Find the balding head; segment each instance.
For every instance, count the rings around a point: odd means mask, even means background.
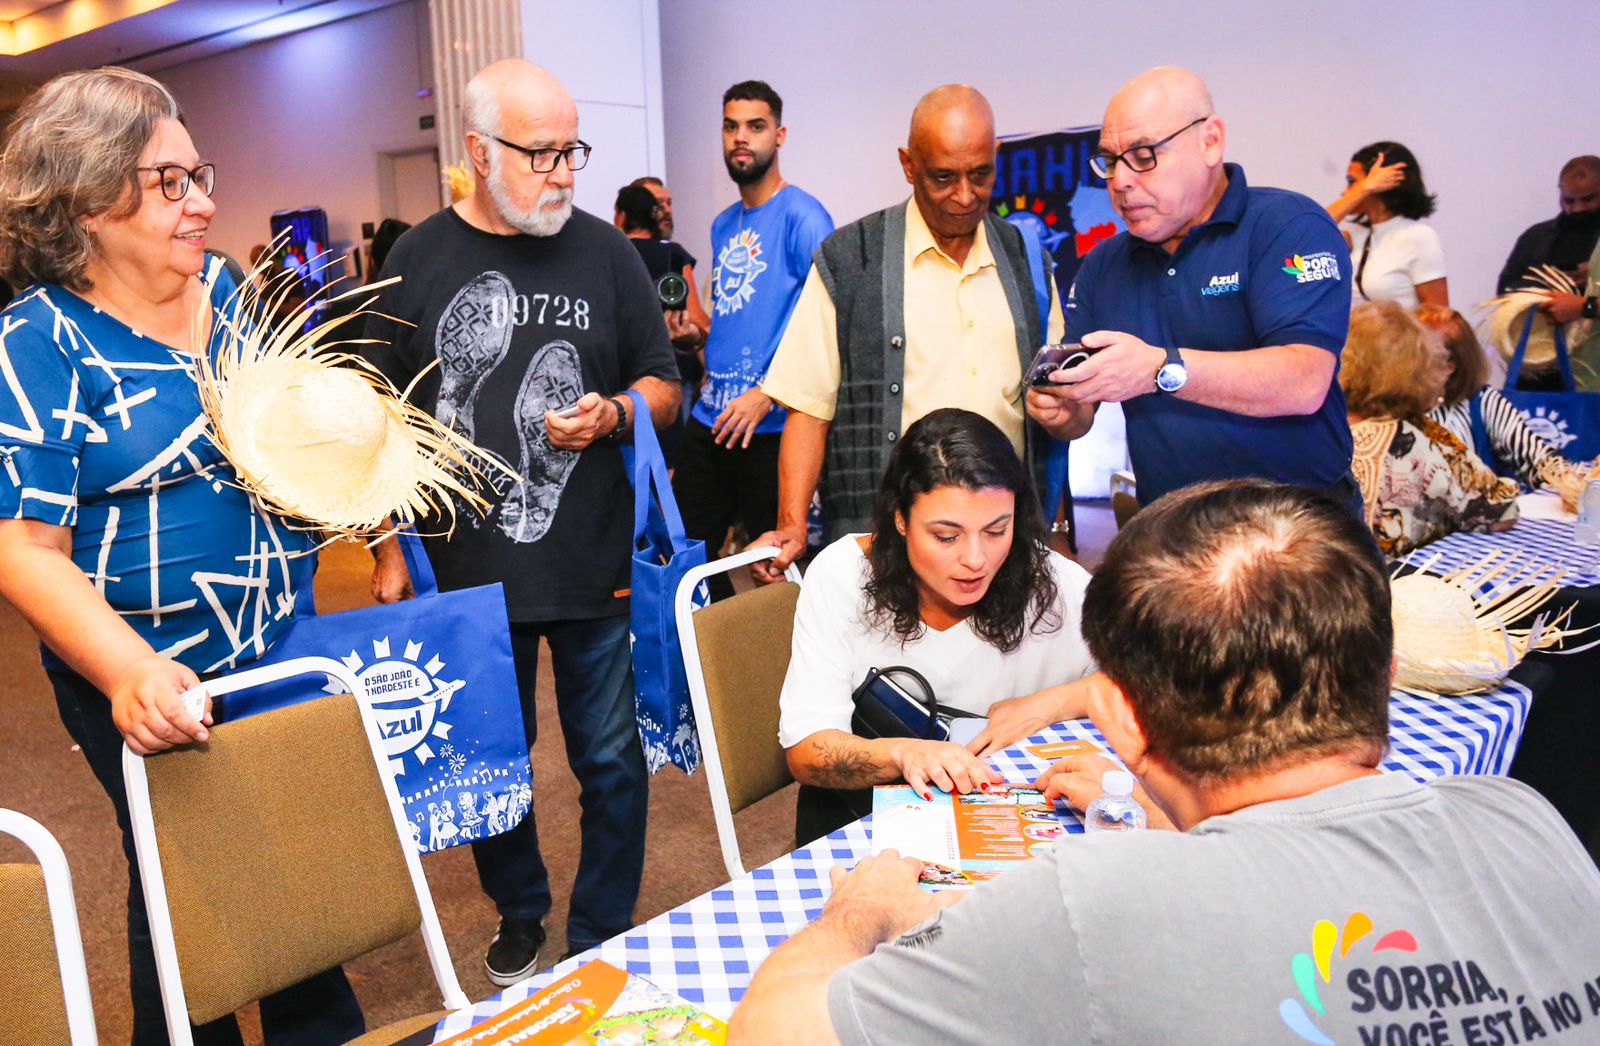
[[[565,150],[578,145],[578,115],[574,100],[558,80],[545,69],[524,59],[505,59],[483,68],[466,86],[464,111],[467,145],[477,176],[468,221],[483,217],[491,231],[506,233],[516,231],[539,236],[556,235],[570,216],[573,181],[571,159],[556,159],[553,170],[535,171],[532,167],[550,162],[549,152],[537,158],[529,154],[541,150]]]
[[[1192,71],[1175,67],[1160,67],[1143,73],[1123,86],[1113,97],[1105,113],[1099,150],[1113,168],[1107,177],[1113,204],[1135,237],[1174,249],[1188,230],[1208,218],[1226,185],[1222,165],[1226,131],[1221,120],[1215,116],[1209,89]]]
[[[1208,86],[1192,71],[1179,67],[1167,66],[1154,68],[1135,77],[1117,91],[1106,108],[1105,122],[1121,121],[1130,117],[1171,121],[1180,126],[1197,118],[1214,114],[1214,108]]]
[[[942,241],[970,240],[987,210],[993,187],[997,146],[993,112],[985,96],[969,85],[945,85],[921,97],[912,114],[907,147],[900,151],[901,164],[913,189],[918,209],[943,249],[951,249]]]
[[[1115,538],[1086,590],[1081,617],[1085,639],[1100,668],[1128,698],[1150,752],[1195,779],[1246,778],[1341,752],[1368,766],[1377,764],[1386,742],[1393,634],[1387,570],[1369,531],[1349,506],[1321,492],[1251,479],[1189,486],[1143,508]]]

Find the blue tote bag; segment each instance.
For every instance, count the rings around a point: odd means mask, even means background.
[[[634,488],[634,547],[631,570],[631,632],[638,726],[648,768],[652,775],[670,762],[691,775],[699,767],[701,756],[676,624],[674,602],[679,582],[690,569],[708,562],[704,542],[688,540],[644,396],[630,389],[635,421],[630,467]],[[696,594],[696,605],[704,606],[710,599],[704,585]]]
[[[513,662],[503,589],[497,584],[441,593],[419,538],[408,529],[397,535],[410,571],[416,598],[323,616],[316,614],[312,581],[314,559],[297,589],[295,618],[265,655],[248,668],[315,654],[341,661],[365,683],[414,840],[424,854],[498,834],[518,824],[532,806],[531,771]],[[256,689],[247,705],[251,714],[323,695],[299,679]],[[342,692],[344,688],[330,682],[325,692]]]
[[[1559,325],[1555,326],[1554,340],[1559,371],[1565,391],[1529,391],[1517,389],[1534,317],[1530,311],[1512,358],[1509,362],[1503,395],[1522,413],[1529,427],[1569,461],[1588,461],[1600,456],[1600,393],[1577,391],[1563,328]],[[1503,474],[1514,474],[1497,464],[1495,468]]]

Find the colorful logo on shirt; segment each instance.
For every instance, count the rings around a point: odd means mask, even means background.
[[[1307,283],[1330,279],[1337,281],[1340,277],[1338,258],[1331,252],[1323,251],[1306,255],[1296,254],[1285,258],[1282,271],[1295,277],[1297,283]]]
[[[1374,923],[1365,912],[1354,912],[1346,920],[1342,931],[1329,920],[1319,920],[1313,925],[1311,952],[1295,954],[1290,961],[1291,974],[1301,997],[1281,1000],[1278,1013],[1286,1026],[1304,1041],[1321,1046],[1337,1046],[1315,1023],[1310,1011],[1326,1016],[1327,1010],[1318,988],[1318,982],[1331,985],[1335,949],[1340,960],[1346,959],[1354,945],[1374,932]],[[1391,931],[1378,938],[1371,949],[1372,953],[1391,951],[1416,952],[1418,945],[1410,931],[1401,929]]]
[[[1559,451],[1578,438],[1577,434],[1570,431],[1567,420],[1559,411],[1538,405],[1531,413],[1525,410],[1520,411],[1529,429]]]
[[[1209,283],[1201,289],[1202,296],[1214,296],[1240,292],[1241,288],[1239,272],[1224,275],[1215,275],[1211,277]]]
[[[755,279],[769,267],[760,259],[763,252],[758,232],[752,229],[740,229],[719,252],[713,275],[716,314],[720,316],[737,312],[753,298],[755,291]]]

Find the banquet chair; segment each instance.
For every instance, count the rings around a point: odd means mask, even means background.
[[[469,1005],[458,983],[382,742],[368,708],[365,686],[342,663],[327,658],[307,657],[236,673],[202,685],[213,697],[307,673],[323,673],[346,691],[213,726],[209,740],[142,758],[124,747],[123,762],[131,817],[170,1038],[174,1046],[191,1046],[190,1021],[202,1024],[420,930],[446,1010]],[[446,1015],[444,1010],[399,1022],[355,1040],[364,1043],[389,1043],[421,1030]]]
[[[1132,472],[1125,470],[1118,470],[1112,473],[1110,481],[1110,501],[1118,530],[1124,527],[1140,507],[1137,497],[1136,479]]]
[[[32,852],[38,863],[0,864],[0,942],[4,942],[5,959],[0,962],[0,990],[6,1003],[0,1010],[0,1042],[95,1046],[98,1041],[70,873],[64,852],[50,832],[32,818],[12,810],[0,809],[0,832],[16,838]]]
[[[778,736],[779,698],[789,663],[794,615],[801,577],[794,564],[785,571],[789,584],[764,585],[696,610],[694,592],[706,578],[777,556],[777,548],[756,548],[691,569],[680,582],[675,599],[675,613],[691,701],[698,729],[721,851],[730,879],[745,876],[733,815],[793,782]]]

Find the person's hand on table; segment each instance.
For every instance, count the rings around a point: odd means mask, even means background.
[[[837,864],[830,869],[832,893],[824,908],[822,918],[858,923],[853,929],[869,941],[882,942],[892,940],[929,919],[940,910],[956,903],[965,895],[951,890],[933,893],[920,889],[919,878],[925,862],[917,858],[900,856],[897,850],[890,848],[877,855],[866,857],[851,870]]]
[[[805,527],[793,528],[781,527],[761,535],[749,543],[747,550],[762,547],[775,547],[780,550],[778,557],[753,563],[750,568],[752,578],[759,584],[770,584],[786,580],[784,572],[797,558],[805,553],[807,545]]]
[[[897,740],[891,759],[900,776],[921,798],[931,798],[930,785],[951,794],[964,794],[1002,784],[1004,776],[960,745],[950,742],[907,738]]]
[[[1037,693],[999,701],[990,707],[988,715],[988,726],[967,744],[967,749],[980,759],[985,759],[994,753],[1020,741],[1061,720],[1057,715],[1059,701],[1054,693],[1055,687]]]
[[[122,669],[118,682],[108,692],[114,723],[131,750],[140,755],[148,755],[194,741],[204,742],[210,737],[207,728],[212,722],[210,696],[206,696],[203,717],[197,721],[185,707],[181,697],[184,692],[200,683],[198,675],[186,666],[153,653],[136,659]]]
[[[1124,769],[1108,757],[1092,754],[1081,754],[1068,757],[1054,764],[1041,775],[1035,785],[1049,802],[1063,797],[1071,807],[1081,812],[1086,811],[1089,804],[1103,794],[1102,781],[1105,771]],[[1171,830],[1175,829],[1163,811],[1154,803],[1136,777],[1133,797],[1145,811],[1149,828]]]
[[[729,448],[737,445],[748,449],[759,424],[771,410],[773,401],[756,386],[751,388],[730,402],[714,421],[712,428],[715,444]]]

